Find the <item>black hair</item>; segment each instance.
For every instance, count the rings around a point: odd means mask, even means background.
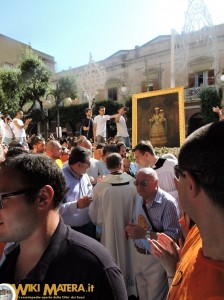
[[[29,142],[29,146],[30,144],[32,148],[34,146],[32,145],[36,145],[41,141],[45,141],[45,139],[41,136],[38,135],[34,135],[30,137]]]
[[[118,147],[115,145],[106,145],[103,149],[103,156],[105,156],[108,152],[111,153],[119,153]]]
[[[224,209],[224,162],[223,158],[224,148],[223,140],[224,132],[224,121],[218,121],[220,122],[211,123],[200,128],[195,131],[189,136],[187,138],[184,143],[181,147],[178,157],[178,163],[180,168],[189,172],[195,180],[201,187],[214,204]]]
[[[69,165],[76,164],[74,163],[81,162],[86,162],[87,158],[89,158],[91,156],[92,152],[90,150],[80,146],[77,146],[73,148],[69,156],[69,160],[68,161]]]
[[[137,150],[143,154],[146,152],[148,152],[152,155],[153,155],[154,157],[155,153],[154,149],[150,141],[140,141],[132,150],[133,152],[137,151]]]
[[[126,149],[126,146],[124,142],[120,141],[116,143],[116,145],[119,151],[120,151],[120,149],[123,145]]]
[[[7,159],[12,158],[21,154],[27,154],[30,152],[22,147],[12,147],[8,149],[5,155],[5,159]]]
[[[86,114],[88,111],[92,111],[92,109],[90,108],[86,108],[85,111]]]
[[[103,143],[99,143],[98,145],[97,143],[96,150],[98,149],[102,149],[107,145]]]
[[[0,168],[0,172],[4,172],[6,177],[9,171],[16,171],[22,175],[17,178],[20,182],[24,184],[24,188],[34,188],[31,192],[29,197],[28,202],[34,202],[36,194],[44,185],[49,185],[54,189],[53,204],[56,209],[62,201],[67,191],[65,179],[61,170],[58,166],[53,160],[48,157],[44,155],[32,154],[22,154],[10,159],[7,159],[1,164]]]
[[[120,166],[122,162],[122,158],[120,154],[116,153],[112,153],[108,155],[106,159],[106,165],[108,169],[109,170],[114,169],[120,167]]]
[[[8,145],[9,148],[18,147],[23,148],[23,145],[19,142],[16,140],[12,140]]]

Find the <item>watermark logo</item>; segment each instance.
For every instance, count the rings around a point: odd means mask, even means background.
[[[5,283],[1,283],[0,286],[0,300],[16,300],[16,292],[12,285]]]

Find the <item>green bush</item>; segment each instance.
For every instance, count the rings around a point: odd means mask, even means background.
[[[209,124],[207,123],[218,121],[219,118],[217,114],[212,111],[212,107],[220,106],[221,99],[220,96],[220,91],[218,92],[215,88],[205,87],[207,88],[203,88],[199,94],[199,98],[201,99],[201,109],[202,121],[202,125]]]

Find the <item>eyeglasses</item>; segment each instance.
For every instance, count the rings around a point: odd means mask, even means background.
[[[24,189],[22,190],[9,193],[3,194],[0,195],[0,209],[4,208],[3,207],[2,201],[7,198],[10,197],[22,194],[24,194],[29,191],[34,189],[30,187],[31,188]]]
[[[89,161],[86,161],[81,163],[87,164],[90,168],[91,165],[91,162]]]
[[[148,183],[153,181],[150,181],[146,179],[144,180],[135,180],[134,185],[135,183],[135,187],[136,186],[140,185],[144,187],[148,186]]]
[[[183,169],[178,166],[180,165],[175,165],[174,168],[175,176],[178,180],[180,177],[180,176],[185,177],[185,174],[182,172],[187,171],[193,174],[194,175],[196,175],[201,176],[202,174],[202,172],[188,168]]]

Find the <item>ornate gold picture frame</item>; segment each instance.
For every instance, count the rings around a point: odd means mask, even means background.
[[[185,141],[185,125],[184,102],[184,87],[178,87],[160,90],[135,94],[132,95],[132,147],[142,140],[150,140],[154,147],[178,147]]]

